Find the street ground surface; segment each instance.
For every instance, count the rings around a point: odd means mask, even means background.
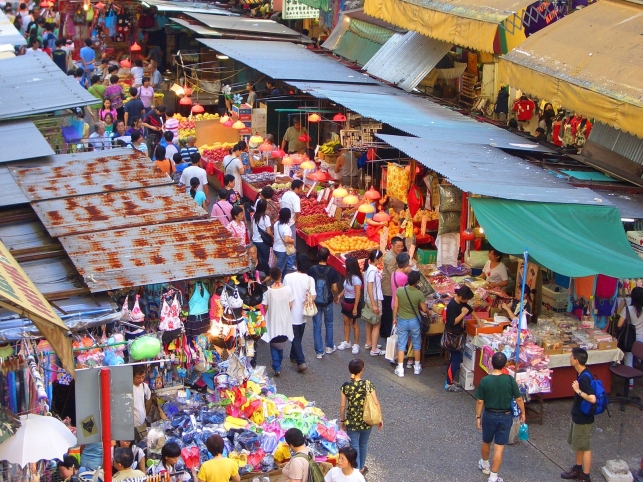
[[[329,419],[339,418],[339,391],[342,384],[349,379],[348,362],[357,356],[365,361],[364,377],[374,383],[383,411],[384,427],[380,432],[375,427],[370,438],[367,465],[369,469],[368,482],[484,482],[488,479],[477,469],[481,436],[476,428],[474,392],[448,393],[443,388],[447,364],[438,356],[426,357],[421,375],[415,376],[412,369],[406,369],[404,379],[393,374],[393,366],[381,356],[372,358],[364,348],[364,329],[361,321],[360,353],[354,356],[350,350],[337,351],[318,360],[314,355],[312,321],[306,324],[304,347],[308,369],[303,375],[296,372],[296,366],[288,361],[289,347],[285,350],[281,376],[275,379],[279,393],[289,396],[302,396],[322,409]],[[559,474],[574,464],[574,455],[567,442],[570,419],[571,398],[546,402],[543,426],[529,421],[529,441],[506,447],[503,464],[499,474],[506,482],[545,482],[562,480]],[[605,462],[620,455],[633,471],[638,470],[643,452],[643,411],[631,405],[622,413],[617,405],[610,405],[611,418],[605,413],[597,417],[591,439],[593,454],[592,480],[604,481],[599,469]],[[271,374],[269,348],[261,341],[258,345],[258,365],[265,365]],[[343,335],[343,323],[341,314],[336,304],[334,330],[335,344],[339,345]],[[619,451],[618,440],[621,423],[623,427],[622,443]],[[635,393],[642,396],[641,382],[637,383]],[[615,379],[612,387],[621,386],[620,379]]]

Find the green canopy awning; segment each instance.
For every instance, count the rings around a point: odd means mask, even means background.
[[[625,234],[618,209],[610,206],[596,206],[577,204],[556,204],[481,198],[470,198],[470,203],[478,221],[493,247],[505,253],[519,255],[528,249],[530,257],[539,264],[560,274],[571,277],[580,277],[602,274],[618,278],[643,277],[643,260],[639,258],[630,246]]]

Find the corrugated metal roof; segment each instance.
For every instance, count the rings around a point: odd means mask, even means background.
[[[41,201],[33,203],[33,207],[52,237],[95,232],[119,228],[141,226],[196,219],[207,217],[207,213],[200,207],[185,193],[185,189],[174,185],[168,185],[136,189]]]
[[[589,189],[574,187],[543,169],[532,165],[521,159],[494,148],[462,143],[436,143],[426,139],[376,134],[382,140],[429,168],[444,176],[451,182],[463,191],[496,198],[540,202],[549,202],[583,204],[611,204],[608,200]],[[596,198],[602,199],[597,203]]]
[[[24,194],[6,166],[0,164],[0,206],[8,206],[26,203],[29,203],[29,200]]]
[[[337,55],[354,62],[358,65],[362,66],[368,62],[382,47],[382,45],[357,35],[351,31],[345,32],[336,48],[332,51]]]
[[[2,95],[0,99],[0,120],[22,117],[64,109],[94,104],[97,100],[71,77],[66,75],[46,54],[42,55],[24,55],[0,60],[0,91]]]
[[[21,45],[26,45],[26,40],[24,36],[18,31],[2,11],[0,14],[0,44]]]
[[[439,105],[424,98],[409,94],[398,89],[380,84],[374,85],[348,85],[294,82],[288,82],[293,86],[321,98],[328,98],[366,117],[381,121],[410,134],[443,143],[469,143],[532,152],[550,152],[550,150],[536,143],[530,142],[519,136],[491,124],[477,121],[460,113]]]
[[[56,294],[86,289],[72,262],[63,255],[59,257],[20,262],[20,265],[27,275],[34,283],[40,292],[48,299],[53,299],[57,297]]]
[[[188,13],[189,16],[216,30],[229,30],[237,32],[244,32],[258,34],[276,35],[294,37],[298,38],[302,36],[300,33],[274,21],[265,19],[258,19],[242,17],[228,17],[196,13]]]
[[[192,31],[197,35],[212,36],[222,36],[222,32],[214,30],[208,27],[198,24],[192,23],[186,20],[177,18],[171,18],[170,20]]]
[[[210,4],[202,2],[191,2],[152,0],[143,0],[141,3],[156,7],[159,11],[168,12],[195,13],[202,13],[206,14],[232,16],[235,15],[228,10],[215,7]]]
[[[28,207],[3,211],[0,221],[0,241],[12,252],[18,252],[21,250],[38,251],[35,249],[53,245],[57,242],[50,236],[29,205]]]
[[[589,135],[588,140],[592,141],[610,150],[635,162],[640,165],[643,165],[643,139],[600,122],[595,122]]]
[[[216,220],[200,220],[135,228],[121,229],[59,238],[78,270],[85,278],[92,293],[114,289],[179,280],[235,274],[249,268],[249,261],[244,247]]]
[[[207,47],[233,58],[277,80],[289,80],[375,84],[375,81],[366,75],[352,70],[327,56],[315,54],[304,47],[286,42],[264,41],[260,44],[241,40],[197,39]]]
[[[0,122],[0,146],[2,146],[2,156],[0,156],[0,163],[53,155],[54,151],[35,125],[29,121]]]
[[[173,181],[164,174],[142,153],[128,149],[115,149],[110,151],[97,151],[85,153],[52,156],[44,159],[41,165],[34,167],[11,166],[10,171],[24,192],[31,201],[99,193],[169,184]]]
[[[404,34],[394,34],[364,67],[369,74],[394,84],[408,92],[412,91],[429,73],[453,46],[449,43],[427,37],[415,32],[408,32]]]
[[[595,189],[594,190],[601,198],[606,199],[612,204],[618,208],[622,218],[643,219],[643,195],[639,194],[621,193],[607,190]]]

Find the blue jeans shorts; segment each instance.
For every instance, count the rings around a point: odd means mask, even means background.
[[[398,343],[398,351],[402,351],[406,352],[407,348],[408,339],[410,336],[414,350],[421,350],[421,331],[420,324],[417,318],[409,319],[403,319],[398,317],[397,327]]]
[[[513,421],[512,411],[508,409],[507,413],[497,413],[484,410],[482,416],[482,439],[484,443],[490,443],[493,441],[497,445],[506,445],[509,440],[509,436]]]

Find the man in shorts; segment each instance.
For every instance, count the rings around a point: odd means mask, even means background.
[[[596,403],[596,395],[591,384],[592,376],[586,366],[588,355],[587,350],[580,348],[573,348],[570,357],[570,364],[576,371],[578,375],[576,380],[571,384],[575,394],[571,412],[572,421],[568,438],[568,443],[575,452],[575,465],[568,471],[561,474],[561,479],[581,481],[590,481],[591,458],[590,437],[594,421],[594,415],[586,415],[580,408],[582,400],[592,403]]]
[[[518,386],[514,378],[502,372],[507,362],[506,356],[502,352],[498,352],[493,355],[492,360],[493,371],[487,376],[482,379],[476,392],[475,396],[477,400],[476,411],[477,428],[482,431],[481,459],[479,460],[478,467],[484,475],[489,475],[488,482],[503,482],[503,479],[498,477],[498,472],[501,466],[504,447],[508,442],[513,420],[511,402],[515,399],[521,411],[520,422],[525,423],[525,406]],[[490,466],[489,459],[492,440],[495,444],[493,458]]]

